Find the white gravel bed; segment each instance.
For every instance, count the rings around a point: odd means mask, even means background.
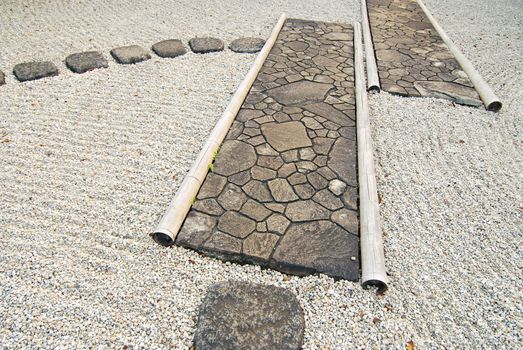
[[[425,0],[437,19],[493,86],[505,105],[499,114],[428,99],[406,99],[383,94],[370,98],[388,269],[391,275],[390,290],[382,298],[360,288],[360,284],[320,277],[297,278],[252,266],[241,266],[203,257],[187,249],[159,247],[148,237],[222,110],[252,63],[254,57],[227,52],[205,55],[190,54],[173,60],[155,59],[129,67],[110,62],[110,68],[79,75],[64,72],[61,76],[20,84],[12,79],[0,89],[0,251],[0,349],[189,349],[194,332],[198,305],[210,284],[231,278],[282,286],[295,291],[305,311],[307,329],[304,349],[404,349],[410,340],[419,348],[514,349],[522,347],[522,274],[523,140],[521,134],[523,106],[520,84],[523,77],[522,5],[515,1],[465,0]],[[106,51],[117,45],[135,43],[147,46],[160,39],[209,34],[228,40],[244,35],[267,35],[282,9],[291,16],[348,22],[360,15],[357,2],[291,1],[244,2],[134,1],[31,1],[19,6],[15,0],[0,3],[0,31],[0,70],[27,58],[39,57],[59,63],[69,53],[94,48]],[[489,12],[472,11],[489,7]],[[92,47],[84,44],[93,37]],[[87,15],[96,8],[97,16]]]

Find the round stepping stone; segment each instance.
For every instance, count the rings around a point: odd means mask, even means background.
[[[21,82],[39,79],[52,76],[57,76],[59,73],[58,68],[51,62],[45,61],[40,62],[30,62],[22,63],[18,64],[14,67],[13,72],[17,79]]]
[[[203,38],[193,38],[189,40],[189,45],[192,51],[196,53],[207,53],[221,51],[224,49],[224,44],[220,39],[209,37]]]
[[[147,60],[151,58],[150,54],[146,50],[141,47],[137,45],[129,45],[131,46],[126,46],[115,48],[111,50],[111,54],[116,61],[121,64],[133,64]]]
[[[291,291],[278,287],[258,284],[242,281],[227,281],[211,286],[200,306],[194,342],[195,350],[253,350],[265,349],[294,350],[301,349],[305,325],[303,311],[296,297]]]
[[[0,85],[6,84],[5,83],[5,75],[1,70],[0,72]]]
[[[265,43],[265,40],[258,38],[252,38],[249,37],[245,38],[240,38],[235,40],[230,43],[229,48],[231,50],[238,53],[255,53],[260,51],[263,47]]]
[[[152,50],[159,56],[163,58],[172,58],[184,55],[187,51],[183,44],[180,40],[176,39],[169,39],[171,40],[166,40],[156,43],[152,46]]]
[[[97,51],[88,51],[84,52],[72,54],[66,57],[65,62],[67,67],[72,71],[76,73],[85,73],[85,72],[100,68],[108,68],[108,63],[106,59],[103,54]]]

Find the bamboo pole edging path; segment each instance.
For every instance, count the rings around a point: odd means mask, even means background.
[[[355,79],[356,101],[358,164],[359,195],[360,201],[360,243],[361,249],[362,283],[363,287],[374,286],[378,287],[378,293],[383,293],[387,288],[388,279],[386,274],[382,232],[380,220],[373,154],[371,139],[367,93],[365,87],[365,78],[362,47],[362,36],[360,22],[354,22]]]
[[[282,14],[269,37],[246,76],[233,96],[226,109],[221,116],[188,173],[179,188],[166,211],[152,234],[153,239],[158,243],[166,246],[174,244],[177,235],[192,205],[193,200],[198,193],[216,153],[228,132],[237,114],[269,53],[270,52],[283,25],[286,19],[286,15]]]
[[[372,93],[378,93],[381,91],[381,87],[379,79],[377,66],[373,43],[372,39],[372,35],[370,31],[370,27],[368,15],[367,0],[361,0],[362,25],[364,42],[365,52],[365,57],[367,72],[368,83],[367,86],[368,91]]]
[[[452,53],[467,75],[477,91],[487,110],[497,112],[502,108],[502,104],[499,98],[497,97],[492,89],[472,64],[448,36],[421,0],[416,0],[444,42]]]

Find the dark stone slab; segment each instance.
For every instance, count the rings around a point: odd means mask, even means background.
[[[233,41],[229,44],[229,49],[235,52],[242,53],[255,53],[260,51],[263,47],[265,43],[265,40],[258,38],[252,38],[249,37],[245,38],[240,38]]]
[[[405,96],[444,98],[460,104],[478,106],[482,104],[480,99],[472,84],[421,8],[415,0],[393,0],[389,1],[375,0],[368,0],[367,4],[372,35],[375,48],[379,75],[382,88],[388,92]]]
[[[352,263],[358,259],[359,241],[357,237],[349,233],[330,221],[323,220],[296,224],[289,228],[276,249],[273,258],[278,267],[285,271],[297,273],[306,273],[312,271],[328,274],[329,276],[352,280],[359,278],[359,269],[358,264]]]
[[[196,53],[206,53],[222,51],[224,48],[224,44],[220,39],[209,37],[203,38],[193,38],[189,40],[189,45],[192,51]]]
[[[299,275],[322,272],[337,278],[358,279],[359,249],[357,198],[356,147],[354,81],[352,30],[348,25],[308,21],[287,20],[228,133],[214,162],[214,172],[208,173],[191,212],[208,215],[186,223],[194,234],[185,233],[177,243],[218,258],[245,263],[252,263]],[[315,238],[307,237],[315,229]]]
[[[44,61],[42,62],[30,62],[22,63],[18,64],[14,67],[13,72],[16,78],[21,82],[35,80],[47,77],[56,76],[59,74],[58,68],[51,62]]]
[[[184,55],[187,51],[183,44],[180,40],[176,39],[171,39],[167,40],[161,41],[152,45],[152,50],[159,56],[163,58],[172,58]]]
[[[302,346],[305,323],[302,308],[293,293],[286,289],[242,281],[226,281],[210,287],[199,308],[198,318],[194,341],[195,350],[299,350]]]
[[[126,46],[115,48],[110,51],[112,56],[118,63],[123,64],[133,64],[148,60],[151,58],[151,55],[143,48],[137,45],[129,45],[131,46]]]
[[[103,54],[97,51],[88,51],[84,52],[72,54],[66,57],[65,62],[67,67],[72,71],[76,73],[85,73],[85,72],[100,68],[107,68],[108,64],[107,60],[103,55]]]

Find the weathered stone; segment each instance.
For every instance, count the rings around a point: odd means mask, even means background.
[[[257,118],[265,114],[264,113],[264,112],[259,110],[249,109],[241,109],[237,116],[236,120],[243,122]]]
[[[357,280],[359,277],[359,263],[351,259],[359,248],[359,241],[357,237],[348,233],[330,221],[323,220],[291,225],[277,247],[274,253],[273,258],[282,270],[288,270],[294,272],[304,272],[311,270],[327,274],[330,276],[352,280]]]
[[[222,232],[217,231],[202,245],[204,249],[222,253],[235,255],[240,253],[242,245],[242,240],[231,236]]]
[[[277,173],[276,172],[276,171],[271,169],[265,168],[258,166],[254,166],[251,170],[251,175],[253,179],[257,180],[264,181],[275,178]]]
[[[261,221],[268,217],[271,213],[271,211],[265,208],[266,207],[253,200],[249,199],[243,206],[241,209],[241,213],[257,221]]]
[[[305,109],[328,120],[341,126],[354,126],[355,122],[347,116],[347,115],[326,103],[320,102],[319,103],[309,104],[304,106]]]
[[[282,177],[285,178],[294,173],[295,171],[296,173],[296,168],[295,164],[291,163],[289,163],[282,165],[282,166],[278,171],[278,177]]]
[[[283,152],[292,149],[310,146],[312,145],[311,141],[307,135],[306,130],[303,124],[297,121],[289,121],[291,122],[279,123],[269,123],[262,125],[262,132],[270,145],[279,152]]]
[[[242,186],[250,180],[250,171],[248,170],[246,170],[230,176],[229,175],[228,180],[231,182],[239,186]]]
[[[252,198],[260,202],[267,202],[272,201],[272,197],[269,191],[262,182],[256,180],[252,180],[242,187],[245,193]]]
[[[314,195],[315,191],[315,190],[310,184],[306,183],[294,186],[295,191],[301,199],[309,199]]]
[[[328,187],[331,192],[337,196],[338,196],[342,195],[345,191],[347,187],[345,183],[344,182],[337,179],[336,179],[329,181],[329,187]]]
[[[13,72],[17,79],[21,82],[40,79],[46,77],[57,76],[59,73],[58,68],[51,62],[47,62],[31,62],[21,63],[14,66]]]
[[[5,83],[5,75],[1,70],[0,72],[0,85],[4,85]]]
[[[227,181],[228,180],[224,177],[213,173],[209,173],[206,178],[198,193],[197,198],[202,199],[213,197],[215,197],[219,195],[223,189]]]
[[[266,222],[258,222],[256,225],[256,230],[259,232],[267,232],[267,226]]]
[[[312,198],[314,201],[320,204],[326,208],[330,210],[334,210],[339,209],[343,207],[343,204],[341,200],[332,194],[329,190],[325,189],[316,193]]]
[[[343,227],[344,229],[353,234],[358,235],[359,233],[359,225],[358,216],[356,212],[344,208],[337,211],[333,213],[331,219],[336,223]]]
[[[307,182],[307,180],[306,175],[305,175],[301,173],[295,173],[288,178],[289,183],[292,185],[302,184]]]
[[[218,203],[215,199],[210,198],[210,199],[197,200],[196,203],[193,204],[192,209],[208,214],[213,215],[221,215],[224,211],[223,209]]]
[[[316,172],[312,172],[307,175],[307,178],[310,184],[317,190],[319,190],[327,187],[328,185],[328,181],[318,173]]]
[[[354,210],[358,210],[358,203],[359,199],[358,192],[357,188],[352,187],[348,187],[348,188],[345,192],[342,197],[343,201],[347,207]]]
[[[299,201],[293,202],[288,204],[286,209],[285,214],[290,220],[295,222],[328,219],[330,215],[330,212],[322,206],[311,200],[305,200],[303,201]]]
[[[298,196],[294,192],[291,186],[286,179],[279,178],[269,181],[268,185],[272,195],[274,199],[278,202],[287,202],[297,200]]]
[[[107,68],[108,64],[107,60],[103,55],[103,54],[97,51],[88,51],[84,52],[72,54],[66,57],[65,62],[67,67],[72,71],[76,73],[82,73],[96,69],[101,68]]]
[[[252,38],[249,37],[245,38],[240,38],[233,41],[229,44],[229,49],[235,52],[242,53],[255,53],[260,51],[263,47],[265,43],[265,40],[258,38]]]
[[[283,204],[279,203],[265,203],[265,206],[269,209],[275,212],[282,213],[284,212],[286,207]]]
[[[280,154],[272,148],[269,144],[265,143],[256,147],[256,151],[258,155],[265,155],[276,156]]]
[[[290,163],[288,162],[293,162],[298,161],[298,151],[295,149],[287,151],[281,153],[281,156],[285,162]]]
[[[216,224],[217,219],[211,216],[201,213],[193,211],[190,211],[185,220],[181,229],[176,238],[176,243],[185,246],[195,249],[197,248],[210,237],[213,229]]]
[[[265,261],[267,261],[272,253],[274,247],[279,240],[279,236],[271,233],[266,233],[254,232],[246,238],[243,244],[243,253],[248,256]]]
[[[259,156],[258,159],[257,164],[262,167],[269,168],[274,170],[278,170],[284,163],[281,157],[277,156]]]
[[[222,145],[214,164],[214,171],[218,174],[228,176],[251,168],[256,162],[256,153],[253,146],[241,141],[231,140],[226,140]]]
[[[309,46],[310,45],[305,42],[297,41],[291,41],[284,44],[292,50],[298,52],[302,52],[306,50]]]
[[[244,238],[254,231],[257,224],[252,220],[236,212],[226,211],[220,218],[218,224],[218,229],[229,234],[239,238]]]
[[[131,45],[129,46],[125,46],[112,49],[110,52],[112,56],[118,63],[123,64],[133,64],[148,60],[152,57],[146,50],[141,47],[137,45]]]
[[[305,324],[303,312],[297,299],[289,290],[278,287],[255,284],[243,281],[226,281],[210,287],[200,306],[194,344],[196,350],[270,350],[274,349],[283,350],[298,350],[302,348],[303,337]]]
[[[329,33],[325,35],[324,36],[325,39],[333,41],[351,41],[352,39],[351,35],[347,33],[339,32],[332,32],[334,33]]]
[[[286,230],[290,223],[290,222],[285,216],[278,214],[272,214],[274,215],[270,216],[266,223],[267,223],[267,228],[269,231],[278,233],[280,235],[284,234],[285,230]]]
[[[322,155],[328,155],[334,141],[333,139],[322,137],[316,137],[313,141],[313,148],[316,153]]]
[[[247,198],[240,187],[231,183],[227,184],[217,200],[222,207],[226,210],[232,210],[239,211],[243,204],[246,202]]]
[[[305,103],[311,103],[323,101],[327,93],[332,87],[332,85],[302,80],[282,86],[271,89],[266,93],[280,103],[287,106],[296,105],[301,105]]]
[[[225,48],[223,43],[220,39],[209,37],[205,37],[201,38],[193,38],[189,40],[189,45],[192,51],[196,53],[206,53],[222,51]]]
[[[162,41],[156,43],[152,46],[152,50],[159,56],[165,58],[172,58],[184,55],[187,51],[183,44],[180,40],[176,39],[171,39]]]
[[[346,183],[352,186],[357,186],[357,171],[356,167],[357,163],[357,156],[356,145],[354,141],[350,141],[344,138],[338,138],[333,147],[329,155],[328,166]]]
[[[318,168],[317,165],[310,161],[300,161],[296,163],[297,168],[299,172],[306,174],[310,173],[310,172],[315,170]]]
[[[414,81],[414,86],[423,97],[429,97],[440,98],[450,100],[460,104],[475,106],[482,106],[482,102],[478,94],[474,88],[468,87],[463,85],[450,82],[434,81]]]

